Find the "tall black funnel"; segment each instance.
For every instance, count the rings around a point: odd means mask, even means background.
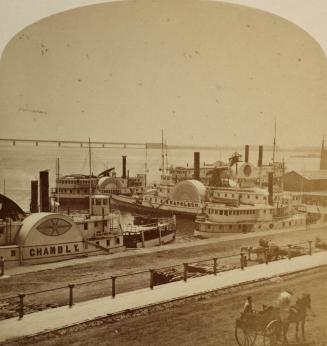
[[[122,156],[122,178],[124,178],[125,180],[126,176],[126,156]]]
[[[194,152],[194,179],[196,180],[200,180],[200,153],[198,152]]]
[[[262,167],[263,161],[263,147],[261,144],[259,147],[259,152],[258,163],[258,167]]]
[[[245,145],[245,162],[248,163],[249,161],[249,145]]]
[[[36,180],[32,180],[31,183],[31,194],[30,211],[32,213],[37,213],[38,211],[38,181]]]
[[[49,173],[46,169],[45,171],[40,171],[39,175],[40,187],[40,212],[48,212],[50,211],[49,194]]]

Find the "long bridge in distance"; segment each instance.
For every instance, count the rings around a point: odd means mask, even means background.
[[[6,138],[0,138],[0,143],[7,144],[14,146],[21,144],[23,145],[44,146],[48,145],[52,146],[65,147],[89,147],[90,144],[92,148],[117,148],[140,149],[162,149],[162,143],[136,142],[119,142],[97,141],[91,141],[91,142],[84,140],[74,140],[42,139],[28,139]],[[202,146],[168,145],[164,144],[164,148],[175,149],[184,149],[197,150],[201,149],[206,150],[215,150],[220,149],[216,146]]]
[[[37,139],[27,139],[5,138],[0,138],[0,143],[6,143],[15,146],[19,144],[36,145],[34,146],[45,145],[54,145],[60,147],[89,147],[90,143],[92,148],[126,148],[139,149],[143,149],[151,147],[151,143],[129,142],[118,142],[96,141],[91,141],[89,144],[89,141],[65,140],[59,140]]]
[[[37,146],[41,145],[46,146],[46,145],[62,147],[77,147],[86,148],[90,145],[88,140],[71,140],[49,139],[38,139],[4,138],[0,138],[0,144],[8,144],[14,146],[21,144],[24,145],[30,145]],[[120,149],[124,148],[133,149],[162,149],[162,143],[146,142],[120,142],[98,141],[91,141],[91,148],[103,148]],[[168,145],[164,144],[164,147],[169,149],[190,150],[243,150],[243,146],[229,145],[204,146],[198,145]],[[310,146],[312,147],[298,147],[278,148],[279,151],[298,152],[313,152],[320,153],[320,147]],[[264,150],[272,151],[272,145],[264,145]]]

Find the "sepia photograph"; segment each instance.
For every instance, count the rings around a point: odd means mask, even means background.
[[[124,346],[327,346],[327,1],[316,0],[0,0],[0,345],[13,346],[97,345]]]

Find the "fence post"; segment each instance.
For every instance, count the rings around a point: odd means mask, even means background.
[[[188,263],[183,263],[184,268],[183,277],[184,282],[186,282],[188,277]]]
[[[244,267],[244,255],[242,251],[240,254],[240,262],[241,268],[243,271]]]
[[[112,298],[115,298],[116,292],[116,278],[118,277],[114,276],[111,276],[112,282]]]
[[[308,241],[309,243],[309,255],[312,255],[312,241]]]
[[[265,255],[265,263],[268,264],[269,262],[269,258],[268,249],[265,249],[265,253],[264,251]]]
[[[24,300],[25,294],[18,294],[19,300],[19,319],[22,319],[24,315]]]
[[[217,258],[213,258],[214,264],[214,269],[213,267],[214,271],[214,275],[217,275]]]
[[[70,284],[68,285],[69,289],[69,307],[71,308],[73,305],[73,289],[75,285],[74,284]]]
[[[159,225],[158,229],[159,235],[159,244],[161,247],[162,243],[162,237],[161,228]]]
[[[144,232],[142,229],[141,233],[142,241],[142,248],[146,247],[145,246],[145,240],[144,236]]]
[[[152,290],[154,287],[154,270],[152,269],[148,270],[150,271],[150,289]]]
[[[291,247],[291,245],[288,245],[287,255],[289,260],[292,258]]]

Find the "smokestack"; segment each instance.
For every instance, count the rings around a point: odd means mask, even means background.
[[[273,172],[268,172],[268,191],[269,195],[268,198],[268,202],[272,207],[274,203],[273,202],[273,184],[274,176]]]
[[[36,180],[32,180],[31,183],[31,194],[30,211],[31,213],[35,213],[38,212],[38,181]]]
[[[245,162],[248,163],[249,161],[249,145],[245,145]]]
[[[262,167],[263,161],[263,147],[261,144],[259,147],[259,154],[258,163],[258,167]]]
[[[126,156],[122,156],[122,166],[123,164],[122,171],[122,178],[126,179]]]
[[[196,180],[200,180],[200,153],[198,152],[194,152],[194,179]]]
[[[49,173],[46,169],[46,171],[40,171],[39,175],[40,187],[40,212],[48,212],[50,211],[49,198]]]
[[[320,162],[320,170],[324,170],[327,169],[327,148],[326,150],[324,145],[325,139],[325,137],[323,137],[322,145],[321,149]]]

